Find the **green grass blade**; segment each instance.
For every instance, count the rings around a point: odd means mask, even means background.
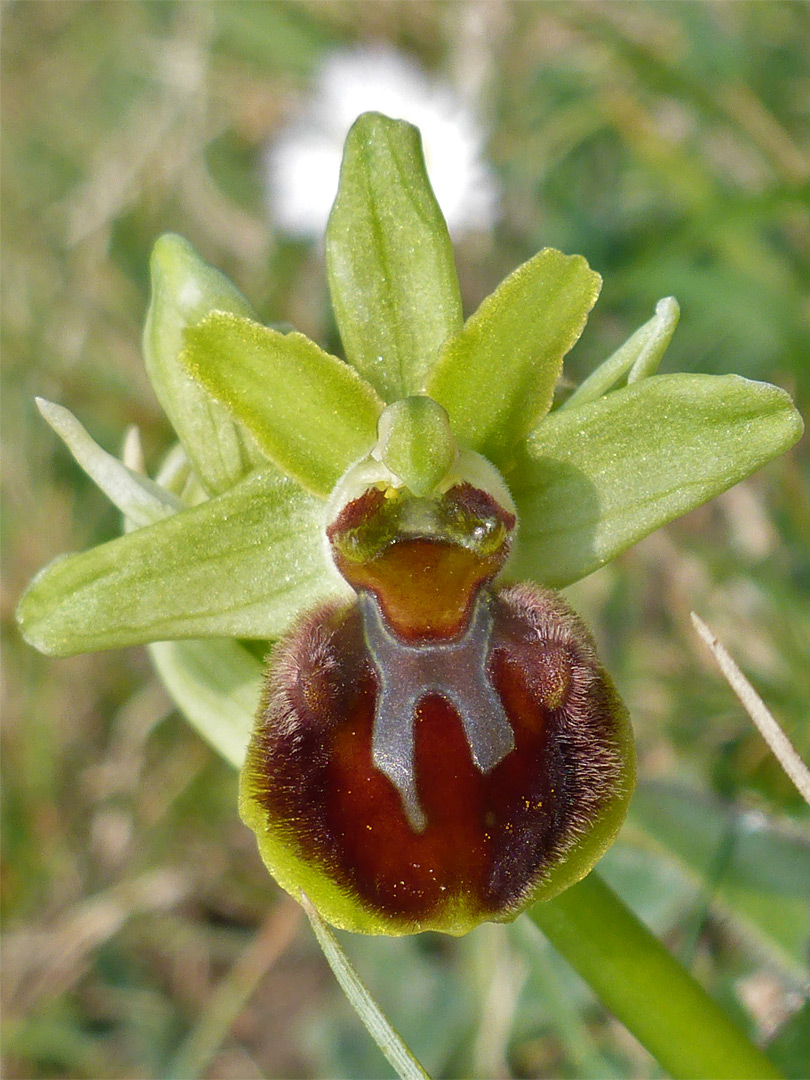
[[[428,1074],[399,1036],[365,986],[334,935],[306,897],[302,895],[301,901],[317,939],[329,964],[346,996],[385,1057],[402,1080],[426,1080]]]

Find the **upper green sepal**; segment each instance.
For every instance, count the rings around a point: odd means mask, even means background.
[[[462,325],[462,309],[458,282],[448,229],[427,177],[418,129],[408,123],[368,112],[357,119],[346,139],[338,193],[328,224],[326,236],[326,260],[332,303],[347,358],[387,402],[423,391],[424,382],[443,342]]]

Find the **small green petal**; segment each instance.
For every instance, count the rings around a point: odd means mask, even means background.
[[[555,383],[560,374],[563,358],[579,337],[599,293],[601,279],[581,256],[567,256],[553,249],[545,249],[510,274],[444,346],[426,382],[425,392],[447,409],[455,435],[463,443],[487,457],[503,471],[513,465],[514,446],[550,408]]]
[[[408,123],[368,112],[357,119],[346,140],[338,194],[327,226],[326,261],[332,302],[347,358],[388,402],[420,391],[442,343],[462,325],[460,291],[447,227],[426,174],[419,131]]]
[[[41,398],[36,398],[37,406],[44,419],[64,442],[79,465],[135,527],[150,525],[183,509],[183,505],[179,499],[146,477],[134,471],[99,446],[70,411],[61,406]]]
[[[560,410],[547,417],[527,439],[509,481],[521,521],[518,551],[509,568],[511,575],[531,578],[558,588],[587,575],[665,523],[710,500],[789,448],[799,438],[804,426],[788,395],[777,387],[732,376],[677,374],[648,378],[575,409]]]
[[[351,595],[325,553],[322,536],[324,504],[287,478],[254,473],[227,493],[83,553],[60,557],[38,574],[20,602],[17,617],[26,640],[46,654],[63,655],[171,639],[218,636],[273,639],[281,635],[300,611],[333,596]]]
[[[248,649],[232,639],[158,642],[148,646],[151,658],[166,689],[186,718],[220,755],[239,769],[243,763],[260,697],[262,665]]]
[[[151,260],[152,293],[144,331],[143,346],[147,371],[158,399],[179,437],[195,470],[207,491],[216,495],[228,489],[264,460],[249,435],[227,412],[193,381],[178,362],[184,343],[184,331],[215,309],[250,317],[253,313],[250,304],[227,278],[202,260],[187,241],[174,234],[164,234],[155,244]]]
[[[285,334],[238,316],[214,312],[186,333],[186,347],[181,360],[197,381],[247,427],[268,457],[290,476],[316,494],[327,496],[346,468],[369,453],[376,439],[377,420],[384,405],[371,387],[349,365],[327,353],[299,332]]]
[[[629,385],[655,373],[676,329],[680,314],[680,308],[674,297],[667,297],[658,301],[654,316],[633,333],[629,339],[601,364],[591,374],[563,404],[561,408],[583,405],[600,397],[612,388],[627,373]]]
[[[431,494],[446,475],[456,460],[458,448],[452,433],[446,411],[432,399],[422,396],[414,396],[392,403],[382,414],[379,424],[379,443],[374,453],[413,494],[423,497]]]

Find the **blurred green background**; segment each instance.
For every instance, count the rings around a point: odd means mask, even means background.
[[[127,425],[138,424],[153,468],[171,437],[147,381],[139,353],[151,244],[161,231],[176,230],[236,281],[267,321],[285,320],[336,349],[318,246],[283,240],[268,224],[262,175],[263,150],[296,110],[327,54],[355,43],[387,43],[449,80],[476,84],[502,198],[498,227],[458,244],[459,268],[468,312],[512,268],[546,244],[584,254],[606,279],[601,299],[565,370],[577,381],[650,315],[658,297],[675,294],[683,314],[664,369],[730,372],[777,382],[810,413],[810,7],[802,3],[318,3],[18,2],[3,3],[3,627],[5,638],[2,891],[4,937],[2,1037],[7,1077],[374,1077],[388,1070],[334,984],[307,927],[266,875],[236,811],[236,777],[174,712],[140,649],[51,662],[23,645],[12,616],[21,588],[48,559],[115,536],[118,517],[34,412],[35,393],[68,405],[107,449],[117,451]],[[696,609],[723,638],[804,754],[810,759],[810,504],[807,437],[792,452],[569,591],[573,602],[592,624],[639,733],[641,785],[622,838],[601,865],[608,880],[761,1043],[770,1041],[789,1076],[806,1076],[810,858],[808,814],[691,632],[689,610]],[[386,1009],[434,1075],[492,1077],[658,1076],[655,1064],[549,948],[521,922],[511,928],[483,927],[464,939],[348,940],[345,944]]]

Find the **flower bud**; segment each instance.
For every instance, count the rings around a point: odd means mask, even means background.
[[[558,595],[533,585],[493,585],[507,560],[517,521],[501,479],[482,461],[460,460],[435,492],[425,497],[378,480],[366,462],[346,478],[332,504],[327,536],[337,568],[358,595],[351,603],[326,605],[308,613],[277,647],[272,657],[242,779],[241,808],[271,872],[293,896],[304,892],[327,920],[344,929],[370,933],[402,934],[431,929],[460,935],[485,920],[509,921],[535,899],[548,898],[584,876],[616,835],[633,785],[634,755],[627,713],[596,655],[590,632]]]

